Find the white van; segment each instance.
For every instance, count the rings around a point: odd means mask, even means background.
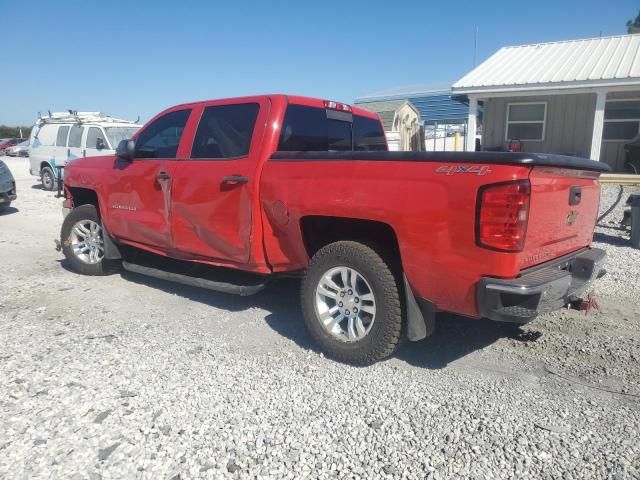
[[[116,148],[121,140],[131,138],[141,126],[135,122],[113,118],[101,112],[82,112],[70,111],[63,113],[49,113],[49,117],[40,117],[31,131],[29,152],[30,160],[30,173],[40,178],[45,190],[55,190],[57,186],[57,166],[63,166],[69,161],[76,158],[91,156],[104,156],[114,154]]]

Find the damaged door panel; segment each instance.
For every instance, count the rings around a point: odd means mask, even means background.
[[[170,202],[173,178],[178,150],[191,109],[181,109],[168,112],[152,120],[136,139],[134,159],[115,157],[110,175],[105,176],[103,188],[106,193],[107,203],[104,207],[109,213],[105,219],[107,227],[112,235],[126,241],[133,242],[162,249],[169,249],[172,245],[170,215]]]
[[[223,263],[245,263],[249,261],[251,247],[253,198],[257,192],[257,167],[269,104],[267,100],[244,103],[210,102],[202,107],[189,159],[179,162],[175,170],[171,201],[171,223],[175,250],[182,256],[191,256],[217,260]]]

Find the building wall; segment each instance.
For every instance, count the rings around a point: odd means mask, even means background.
[[[587,93],[581,94],[492,98],[484,102],[483,136],[483,147],[506,146],[505,136],[507,108],[508,103],[529,102],[547,102],[545,133],[543,141],[523,141],[523,151],[533,152],[567,154],[579,155],[588,158],[590,154],[596,98],[596,94]]]
[[[589,158],[590,154],[596,94],[586,93],[581,94],[553,95],[549,96],[493,98],[485,101],[485,109],[483,125],[483,147],[506,146],[505,136],[507,103],[547,101],[547,105],[545,137],[543,141],[523,141],[524,152],[563,153],[573,154]],[[624,147],[627,141],[602,141],[600,160],[610,165],[614,171],[624,172],[625,151]],[[638,99],[640,96],[640,92],[627,92],[609,93],[606,99]]]
[[[611,141],[603,141],[601,149],[601,159],[611,165],[614,171],[624,171],[624,162],[626,158],[624,147],[628,140],[613,140]],[[608,93],[607,100],[618,100],[625,99],[636,100],[640,98],[640,91],[627,91],[625,92],[612,92]]]

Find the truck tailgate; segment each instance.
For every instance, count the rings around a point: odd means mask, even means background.
[[[520,259],[520,268],[526,268],[590,245],[598,213],[600,195],[599,172],[553,167],[537,166],[532,169],[529,177],[531,185],[531,196],[529,216],[524,250]]]

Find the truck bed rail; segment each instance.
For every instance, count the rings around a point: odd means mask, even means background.
[[[271,155],[270,160],[275,161],[393,161],[416,162],[457,163],[545,166],[606,172],[612,170],[608,164],[580,157],[551,154],[533,153],[499,152],[403,152],[369,151],[279,151]]]

